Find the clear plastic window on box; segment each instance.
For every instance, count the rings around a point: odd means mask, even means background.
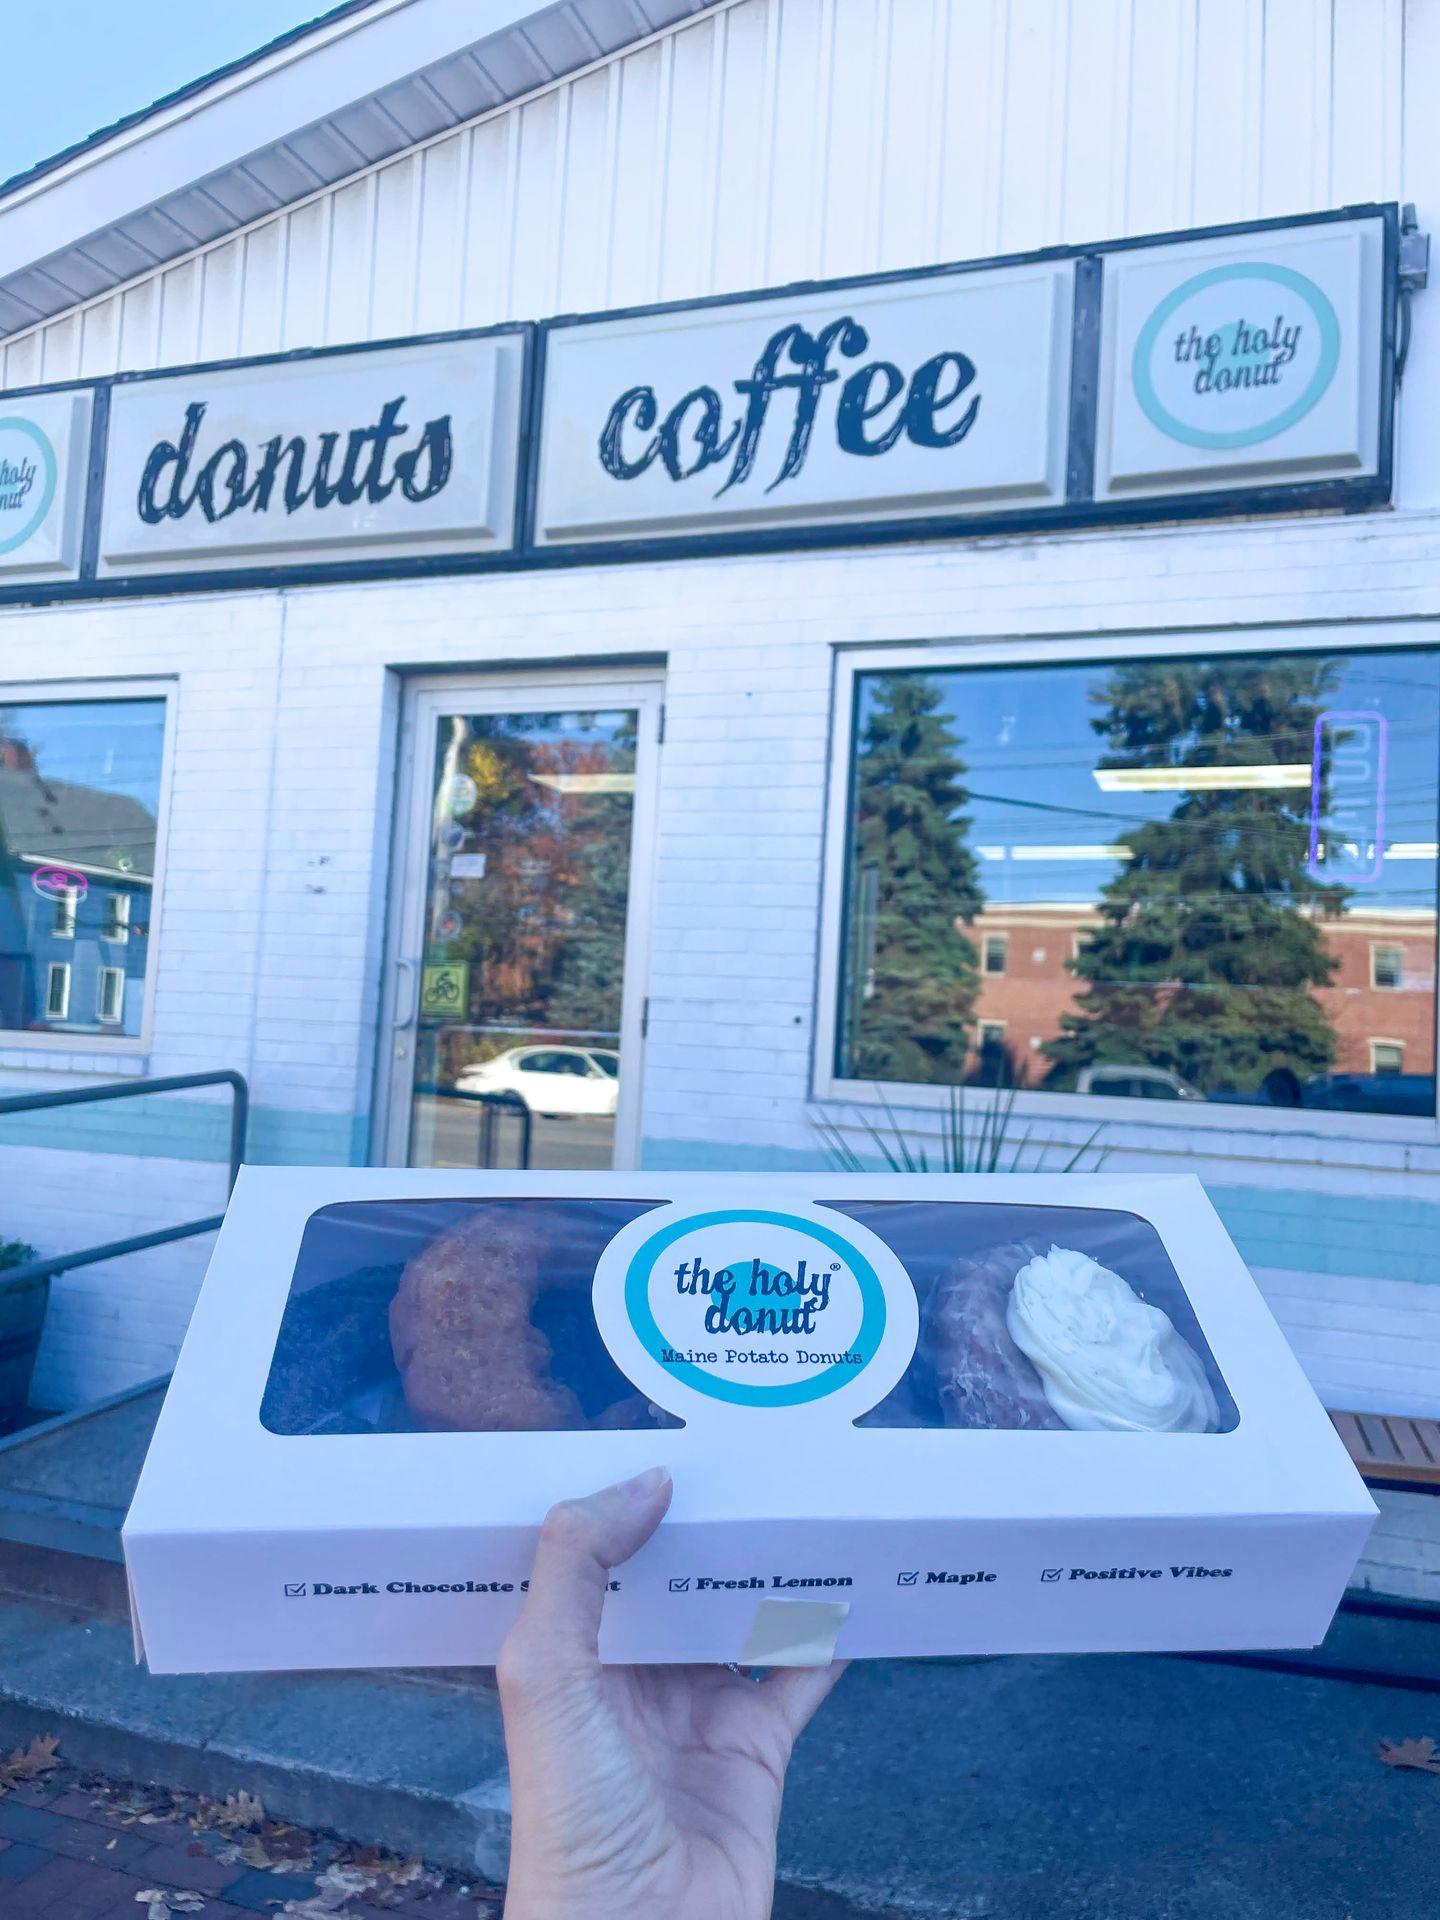
[[[301,1243],[261,1407],[262,1425],[279,1435],[616,1430],[677,1427],[685,1422],[626,1378],[601,1338],[591,1298],[597,1263],[616,1233],[665,1203],[653,1199],[545,1198],[348,1202],[322,1208],[309,1219]],[[1156,1229],[1133,1213],[1104,1208],[907,1199],[817,1203],[874,1234],[895,1255],[916,1295],[919,1338],[899,1383],[856,1419],[859,1428],[1216,1433],[1237,1425],[1237,1410]]]

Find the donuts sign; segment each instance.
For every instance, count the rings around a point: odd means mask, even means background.
[[[618,1365],[659,1403],[692,1419],[708,1402],[750,1408],[797,1409],[840,1402],[851,1417],[877,1402],[902,1374],[914,1351],[917,1329],[916,1292],[901,1263],[884,1243],[848,1218],[815,1205],[776,1210],[742,1208],[699,1213],[673,1206],[659,1222],[648,1214],[617,1236],[598,1264],[595,1287],[596,1322]]]

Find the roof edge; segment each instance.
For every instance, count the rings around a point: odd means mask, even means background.
[[[337,5],[299,25],[116,120],[0,182],[0,203],[77,159],[102,149],[108,142],[144,124],[148,120],[204,93],[207,89],[233,77],[339,21],[374,6],[377,0],[340,0]]]

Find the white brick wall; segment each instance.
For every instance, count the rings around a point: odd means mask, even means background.
[[[174,675],[179,695],[151,1073],[240,1066],[261,1112],[320,1116],[337,1138],[370,1101],[400,673],[411,667],[486,668],[666,657],[667,689],[643,1126],[649,1138],[814,1154],[809,1078],[825,766],[835,645],[1030,634],[1036,658],[1052,635],[1395,619],[1397,638],[1440,614],[1440,520],[1426,512],[1358,520],[1222,526],[607,568],[0,614],[0,682],[30,678],[37,658],[67,681]],[[1440,1394],[1440,1347],[1427,1332],[1440,1288],[1306,1274],[1299,1259],[1274,1287],[1282,1316],[1326,1390],[1344,1398]],[[1195,1171],[1218,1185],[1440,1197],[1440,1150],[1239,1135],[1223,1138],[1139,1123],[1108,1129],[1112,1170]],[[190,1209],[190,1185],[219,1171],[192,1163],[58,1155],[42,1186],[0,1146],[0,1225],[55,1251],[73,1238],[74,1208],[119,1194],[172,1220]],[[115,1382],[114,1327],[84,1328],[78,1295],[57,1321],[42,1374],[49,1394],[79,1399]],[[147,1365],[173,1346],[200,1260],[196,1249],[168,1254],[152,1271],[186,1278],[134,1289],[126,1313]],[[74,1078],[39,1062],[0,1070],[6,1087]],[[1382,1299],[1409,1320],[1402,1351],[1368,1314]]]
[[[1399,422],[1397,514],[608,568],[0,613],[0,684],[173,676],[179,697],[152,1045],[147,1060],[0,1050],[0,1087],[236,1065],[251,1078],[260,1146],[279,1115],[313,1116],[332,1150],[371,1100],[400,677],[406,670],[665,658],[669,712],[661,795],[643,1123],[651,1139],[813,1154],[808,1082],[833,648],[864,643],[1028,636],[1038,658],[1050,636],[1440,618],[1440,292],[1419,298]],[[451,134],[6,343],[4,386],[887,268],[1380,198],[1413,198],[1433,226],[1440,165],[1440,9],[1419,0],[1267,9],[1256,0],[1204,0],[1182,9],[966,0],[746,0],[531,101]],[[47,1250],[208,1209],[220,1172],[199,1162],[0,1147],[0,1234],[20,1232]],[[1337,1394],[1440,1393],[1428,1302],[1440,1289],[1305,1272],[1299,1262],[1271,1276],[1276,1303],[1309,1363]],[[81,1400],[173,1351],[202,1256],[194,1245],[138,1259],[124,1276],[62,1282],[40,1372],[46,1395]],[[1139,1123],[1109,1129],[1113,1169],[1195,1170],[1219,1185],[1440,1198],[1440,1149],[1372,1152],[1364,1142],[1207,1137]],[[1373,1303],[1428,1329],[1403,1355],[1365,1314]]]

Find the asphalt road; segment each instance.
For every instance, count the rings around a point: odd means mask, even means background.
[[[1176,1659],[1099,1656],[1067,1659],[1005,1659],[964,1664],[870,1663],[852,1668],[798,1750],[786,1798],[781,1855],[784,1878],[817,1884],[861,1909],[950,1920],[1433,1920],[1440,1908],[1440,1776],[1397,1770],[1379,1761],[1379,1741],[1440,1734],[1440,1694]]]

